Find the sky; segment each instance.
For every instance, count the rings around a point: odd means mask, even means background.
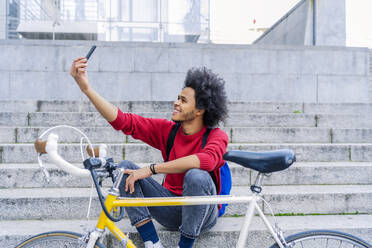
[[[300,1],[298,0],[217,0],[215,1],[211,1],[211,40],[216,43],[250,43],[256,39],[260,34],[250,29],[264,27],[269,27],[277,21],[295,5]],[[254,25],[253,20],[257,20]]]
[[[211,40],[215,43],[225,43],[250,44],[262,33],[253,31],[255,28],[266,27],[270,27],[301,0],[211,0]],[[346,46],[367,47],[372,48],[372,0],[346,0]],[[256,20],[256,24],[253,24],[253,20]]]
[[[372,0],[346,0],[346,34],[347,38],[346,45],[348,46],[367,47],[372,48],[372,4]]]

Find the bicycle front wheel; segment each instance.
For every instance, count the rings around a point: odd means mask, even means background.
[[[53,231],[55,232],[50,232],[39,234],[28,239],[24,241],[20,244],[15,247],[16,248],[73,248],[80,248],[86,247],[86,243],[79,240],[81,234],[71,232],[61,231]],[[93,248],[105,248],[102,244],[97,243]]]
[[[316,230],[312,231],[308,231],[295,234],[290,236],[286,238],[286,242],[294,248],[304,248],[308,247],[317,248],[350,248],[348,247],[357,248],[372,248],[372,245],[361,239],[349,234],[341,232],[336,231],[324,230]],[[273,248],[279,248],[278,244],[275,244],[270,247]]]

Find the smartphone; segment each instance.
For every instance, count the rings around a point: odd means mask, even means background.
[[[86,56],[86,59],[89,60],[89,59],[93,53],[96,48],[96,47],[97,46],[93,45]]]

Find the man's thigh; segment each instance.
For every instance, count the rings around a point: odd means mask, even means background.
[[[178,206],[164,206],[160,207],[148,207],[150,213],[152,217],[156,220],[162,225],[170,229],[176,230],[181,224],[182,218],[182,207]],[[159,183],[151,177],[137,181],[140,188],[141,192],[142,190],[143,197],[175,197],[178,196],[172,193],[172,192],[165,188]],[[118,165],[121,167],[127,169],[140,169],[139,166],[129,161],[124,160]],[[134,192],[133,196],[138,198],[138,195]],[[125,182],[122,182],[122,188],[125,184]]]

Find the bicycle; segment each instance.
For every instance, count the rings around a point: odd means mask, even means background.
[[[51,161],[68,173],[82,177],[92,177],[101,204],[102,210],[95,229],[84,234],[80,234],[67,231],[56,231],[39,234],[27,239],[14,248],[72,247],[105,248],[102,244],[105,234],[105,230],[109,230],[120,242],[122,247],[135,248],[134,243],[114,224],[124,217],[124,207],[143,206],[197,205],[208,204],[243,203],[248,204],[244,222],[240,232],[236,247],[241,248],[246,246],[248,231],[253,216],[256,211],[275,241],[271,248],[324,247],[328,248],[335,247],[341,248],[345,247],[372,248],[372,245],[357,237],[346,233],[328,230],[314,230],[297,233],[285,238],[277,223],[272,225],[262,211],[257,202],[261,200],[269,206],[269,205],[260,195],[265,174],[288,169],[295,161],[295,155],[293,151],[284,149],[275,151],[263,152],[229,151],[224,155],[224,159],[258,171],[254,184],[250,186],[252,194],[247,196],[205,196],[158,198],[146,198],[136,199],[119,197],[119,186],[124,174],[124,170],[116,166],[111,158],[106,158],[106,147],[102,144],[98,149],[94,149],[87,136],[77,129],[73,127],[62,125],[47,130],[39,137],[41,138],[48,132],[56,128],[68,127],[78,131],[82,136],[80,143],[82,156],[84,157],[82,141],[86,138],[88,145],[87,150],[91,157],[83,161],[85,169],[76,167],[63,159],[57,152],[58,142],[58,136],[51,132],[46,141],[35,141],[35,148],[39,152],[38,161],[48,180],[48,175],[39,156],[48,152]],[[104,179],[109,177],[113,180],[113,185],[110,189],[106,198],[103,197],[100,184]],[[275,220],[273,212],[270,208],[272,214]]]

